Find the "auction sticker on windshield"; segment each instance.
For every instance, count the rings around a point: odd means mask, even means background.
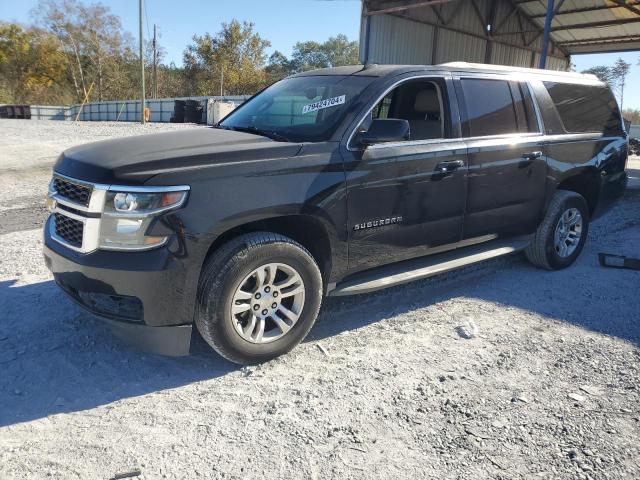
[[[302,114],[305,114],[311,112],[344,104],[346,99],[346,95],[341,95],[341,96],[330,98],[316,102],[306,105],[302,109]]]

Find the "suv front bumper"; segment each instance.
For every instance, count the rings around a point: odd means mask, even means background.
[[[142,252],[97,251],[85,254],[75,252],[54,241],[49,234],[48,221],[46,226],[43,251],[46,265],[51,271],[58,286],[82,307],[105,320],[117,336],[150,352],[174,356],[189,354],[192,330],[193,300],[184,290],[186,276],[183,264],[165,247]]]

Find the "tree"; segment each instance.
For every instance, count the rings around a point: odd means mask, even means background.
[[[269,58],[268,64],[265,68],[268,83],[271,84],[282,79],[291,74],[296,70],[293,64],[284,54],[279,51],[275,51]]]
[[[160,64],[158,67],[158,94],[159,98],[167,98],[184,96],[186,91],[184,72],[182,68],[178,68],[173,62],[168,65],[164,64]]]
[[[357,41],[349,41],[347,36],[343,34],[340,34],[335,37],[331,37],[322,45],[322,49],[327,57],[329,64],[333,67],[359,64],[359,46]]]
[[[119,17],[111,13],[109,8],[100,3],[86,5],[76,0],[40,0],[36,8],[32,9],[32,17],[57,39],[64,54],[64,63],[76,92],[76,101],[82,100],[87,93],[90,84],[95,82],[98,100],[129,93],[132,83],[119,81],[129,68],[133,52],[132,37],[123,31]]]
[[[3,93],[2,101],[20,103],[48,103],[60,94],[64,95],[64,83],[60,81],[64,76],[64,71],[62,53],[56,43],[49,35],[36,29],[25,29],[17,24],[0,23],[0,89]]]
[[[350,42],[345,35],[340,34],[335,37],[331,37],[323,43],[312,41],[298,42],[294,45],[292,57],[290,61],[283,53],[276,51],[270,56],[266,71],[268,83],[272,83],[292,74],[308,70],[356,64],[359,62],[359,51],[357,42]]]
[[[636,125],[640,124],[640,109],[625,109],[627,110],[623,110],[623,117],[631,123],[631,124]]]
[[[624,102],[624,90],[626,82],[626,78],[629,72],[631,65],[630,63],[626,62],[621,58],[619,58],[614,65],[611,70],[613,79],[618,90],[620,97],[620,109],[622,110]]]
[[[323,50],[323,45],[314,41],[306,41],[304,42],[298,42],[294,45],[291,63],[294,70],[298,72],[315,69],[326,68],[331,66],[326,54]]]
[[[300,42],[296,43],[293,49],[292,60],[292,67],[297,71],[302,71],[314,69],[359,64],[359,51],[358,42],[354,41],[350,42],[345,34],[340,34],[335,37],[331,37],[323,43],[319,43],[314,41]]]
[[[615,87],[613,75],[611,67],[605,66],[595,66],[581,72],[581,73],[586,74],[592,74],[599,78],[602,81],[606,83],[613,88]]]
[[[254,32],[254,24],[246,22],[241,23],[233,19],[231,23],[222,23],[222,30],[214,36],[208,33],[201,36],[194,35],[192,44],[188,46],[184,53],[185,76],[190,93],[198,95],[225,94],[252,94],[264,87],[266,83],[266,73],[264,69],[266,58],[266,48],[270,47],[270,42],[262,38],[258,33]]]

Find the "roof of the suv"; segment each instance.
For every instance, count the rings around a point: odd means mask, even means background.
[[[521,73],[529,75],[566,78],[568,81],[573,80],[591,81],[598,80],[596,76],[589,74],[583,74],[575,72],[569,72],[516,67],[488,64],[481,64],[461,62],[452,62],[436,65],[385,65],[371,64],[366,66],[360,65],[345,66],[315,70],[300,73],[294,76],[329,75],[346,75],[369,76],[381,77],[389,75],[398,75],[406,72],[427,71],[477,72],[492,73]]]

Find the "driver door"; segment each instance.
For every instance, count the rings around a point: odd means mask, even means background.
[[[460,128],[456,98],[451,79],[442,77],[408,77],[398,84],[389,87],[382,97],[372,106],[342,151],[345,162],[347,189],[347,207],[349,238],[349,269],[351,273],[386,264],[449,249],[461,239],[466,196],[467,165],[465,144],[460,140]],[[409,121],[411,132],[409,140],[390,143],[382,143],[364,147],[358,141],[359,132],[366,131],[372,120],[377,118],[399,118]]]

